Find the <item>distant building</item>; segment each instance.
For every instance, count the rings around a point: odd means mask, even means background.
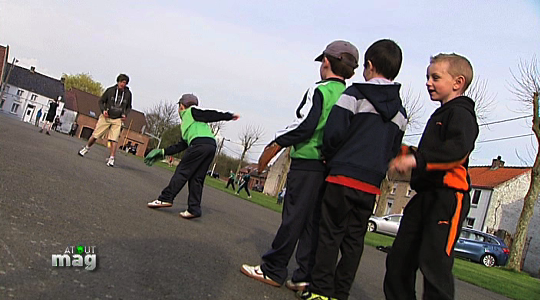
[[[97,123],[98,118],[101,113],[98,101],[101,97],[73,88],[66,92],[66,109],[76,115],[75,119],[79,126],[75,134],[76,137],[87,139],[91,137]],[[119,147],[136,147],[136,155],[143,157],[148,145],[149,137],[143,133],[146,123],[145,115],[142,112],[132,109],[123,124],[122,130],[118,141]],[[107,144],[107,139],[100,139],[97,142],[103,145]]]
[[[28,69],[7,63],[5,69],[3,83],[4,81],[4,92],[0,104],[0,112],[6,113],[18,118],[23,121],[32,124],[36,121],[37,113],[41,108],[42,114],[40,122],[44,121],[48,112],[50,102],[56,99],[60,100],[56,115],[63,117],[63,109],[64,85],[62,81],[36,72],[35,67]]]
[[[264,171],[267,172],[267,179],[264,188],[263,192],[268,195],[275,196],[282,190],[285,185],[288,171],[289,171],[291,161],[290,156],[290,148],[288,148],[282,152],[271,166]]]

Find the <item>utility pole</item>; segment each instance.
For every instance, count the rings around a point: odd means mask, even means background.
[[[215,174],[214,173],[215,168],[217,164],[218,159],[223,146],[225,140],[230,141],[230,140],[223,137],[217,151],[217,153],[215,157],[213,166],[212,168],[211,175]]]
[[[1,87],[0,94],[0,102],[3,98],[3,95],[5,90],[5,86],[8,82],[11,72],[14,67],[14,64],[18,62],[19,61],[15,58],[13,58],[13,60],[7,75],[6,78],[6,79],[3,83]]]

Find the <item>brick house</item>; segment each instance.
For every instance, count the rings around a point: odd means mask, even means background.
[[[248,165],[240,169],[237,175],[240,178],[246,174],[250,174],[251,178],[248,187],[251,190],[254,186],[259,184],[264,186],[266,181],[267,173],[265,172],[259,175],[257,171],[259,165],[255,164],[248,164]]]
[[[66,92],[65,98],[66,104],[66,109],[74,111],[77,115],[76,120],[79,126],[75,134],[78,138],[88,139],[91,137],[99,116],[101,113],[98,102],[100,97],[94,95],[74,88]],[[142,112],[132,109],[123,125],[121,133],[118,142],[120,147],[129,146],[137,146],[136,156],[144,156],[149,141],[149,137],[143,133],[146,122],[145,116]],[[106,146],[107,139],[101,139],[96,142]]]
[[[8,60],[9,50],[9,46],[0,46],[0,88],[3,84],[3,79],[6,77],[3,75],[7,73],[7,68],[6,68]]]

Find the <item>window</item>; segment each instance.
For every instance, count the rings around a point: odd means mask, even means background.
[[[398,184],[396,183],[394,183],[392,188],[391,193],[393,195],[395,195],[398,187]]]
[[[387,202],[387,207],[385,213],[385,215],[389,214],[393,205],[394,200],[392,199],[388,199]]]
[[[475,190],[473,196],[473,200],[472,198],[471,204],[476,207],[478,204],[480,199],[481,191],[479,190]]]
[[[11,109],[11,113],[12,113],[16,114],[18,110],[19,106],[19,104],[17,103],[13,103]]]
[[[33,94],[32,96],[31,94],[31,100],[34,101],[37,99],[37,95]]]
[[[404,196],[409,197],[411,197],[412,190],[410,186],[411,185],[408,185],[406,195]]]
[[[19,89],[17,92],[17,96],[22,96],[24,92],[24,91]]]
[[[468,228],[473,228],[475,221],[475,220],[476,219],[472,218],[467,217],[465,221],[465,227]]]

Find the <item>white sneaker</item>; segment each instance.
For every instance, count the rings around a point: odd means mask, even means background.
[[[112,157],[110,157],[107,162],[107,166],[112,167],[114,167],[114,158]]]
[[[148,203],[147,206],[150,208],[170,207],[174,204],[169,202],[164,202],[156,199],[156,200],[153,201]]]
[[[89,150],[86,146],[82,148],[78,153],[78,155],[83,156],[89,151]]]
[[[280,287],[282,285],[277,282],[266,276],[263,272],[260,267],[260,265],[256,266],[252,266],[245,264],[241,266],[241,272],[249,277],[276,287]]]

